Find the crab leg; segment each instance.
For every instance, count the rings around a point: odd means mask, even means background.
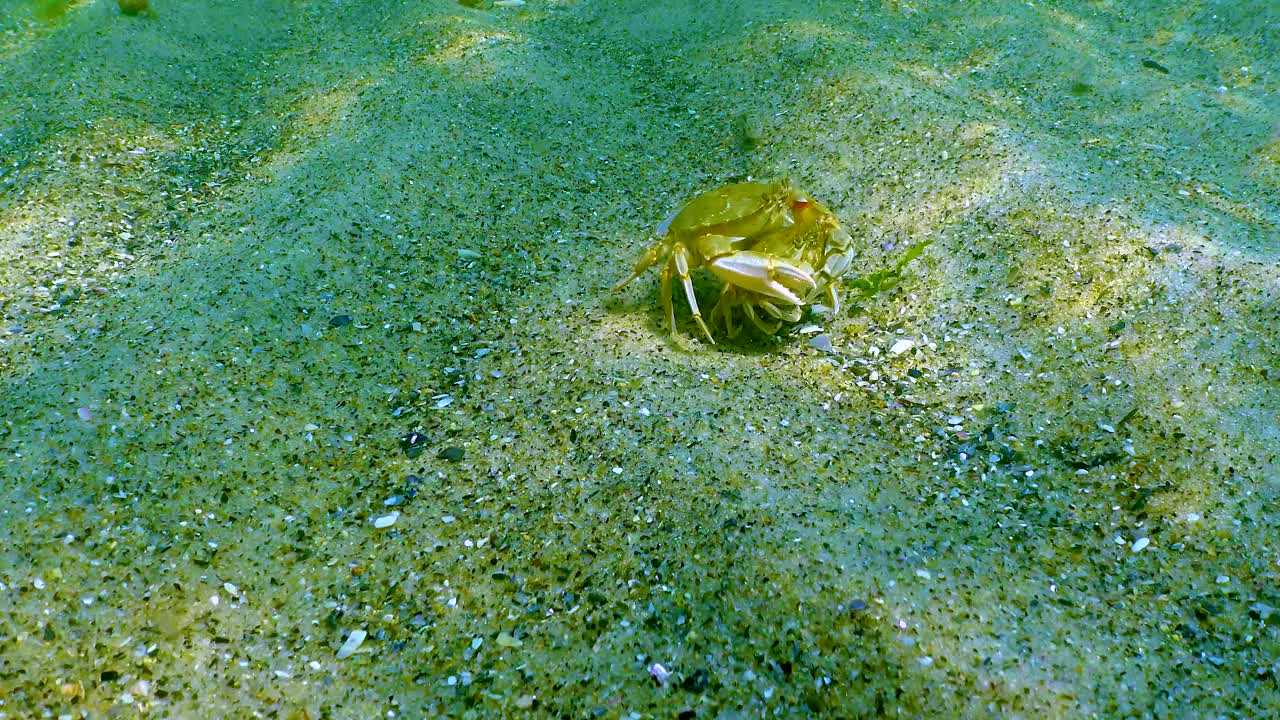
[[[615,292],[623,288],[631,281],[638,277],[655,264],[661,260],[664,255],[668,252],[667,242],[660,241],[649,248],[637,261],[634,266],[632,273],[622,280],[613,286],[612,290]]]
[[[664,274],[665,285],[662,291],[664,302],[670,304],[670,282],[671,268],[674,268],[680,279],[693,316],[700,328],[711,344],[715,344],[708,327],[702,317],[696,299],[689,271],[689,250],[683,243],[677,243],[674,248]],[[674,314],[670,313],[673,334],[675,333]]]

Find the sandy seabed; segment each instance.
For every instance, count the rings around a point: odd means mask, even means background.
[[[1265,718],[1280,712],[1280,14],[1275,2],[913,2],[600,0],[507,2],[154,1],[151,14],[125,16],[108,0],[0,1],[0,718],[779,717]],[[834,211],[858,243],[852,279],[891,267],[909,246],[930,243],[890,290],[851,296],[837,317],[811,316],[786,332],[705,343],[679,298],[675,337],[661,312],[656,271],[612,294],[661,219],[696,193],[731,181],[788,176]],[[712,305],[718,281],[699,272],[698,297]]]

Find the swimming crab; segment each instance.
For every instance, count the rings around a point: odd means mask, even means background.
[[[702,193],[665,220],[656,231],[661,238],[638,259],[631,274],[613,288],[619,290],[654,265],[666,259],[661,275],[661,299],[674,335],[675,321],[672,292],[672,278],[679,277],[695,321],[711,344],[715,342],[696,302],[689,270],[704,265],[725,283],[720,297],[709,316],[713,324],[723,322],[730,337],[737,334],[732,322],[732,310],[739,307],[756,326],[769,335],[778,331],[783,321],[797,322],[804,308],[825,295],[834,311],[839,305],[836,285],[850,265],[851,239],[828,208],[800,193],[787,178],[775,181],[731,184]],[[769,323],[761,314],[776,321]]]

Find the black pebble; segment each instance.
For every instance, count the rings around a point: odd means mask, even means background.
[[[413,431],[401,439],[401,448],[406,455],[411,458],[415,458],[421,455],[424,451],[427,439],[425,435],[417,431]]]
[[[437,454],[438,458],[453,462],[457,462],[463,459],[464,455],[464,451],[461,447],[452,446],[441,450]]]
[[[1144,59],[1141,63],[1143,67],[1165,74],[1169,74],[1169,69],[1154,60]]]
[[[679,686],[686,691],[697,693],[703,693],[707,688],[710,681],[710,675],[708,671],[700,668],[696,670],[690,675],[684,678]]]
[[[343,314],[332,317],[329,321],[330,325],[334,327],[342,327],[352,323],[352,317],[349,315]]]

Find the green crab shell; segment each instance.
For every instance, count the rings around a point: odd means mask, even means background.
[[[789,180],[782,179],[767,183],[755,182],[732,184],[710,190],[697,196],[658,226],[658,233],[661,237],[669,234],[674,238],[691,239],[707,235],[715,235],[739,238],[749,238],[765,231],[787,227],[793,224],[792,205],[799,198]]]

